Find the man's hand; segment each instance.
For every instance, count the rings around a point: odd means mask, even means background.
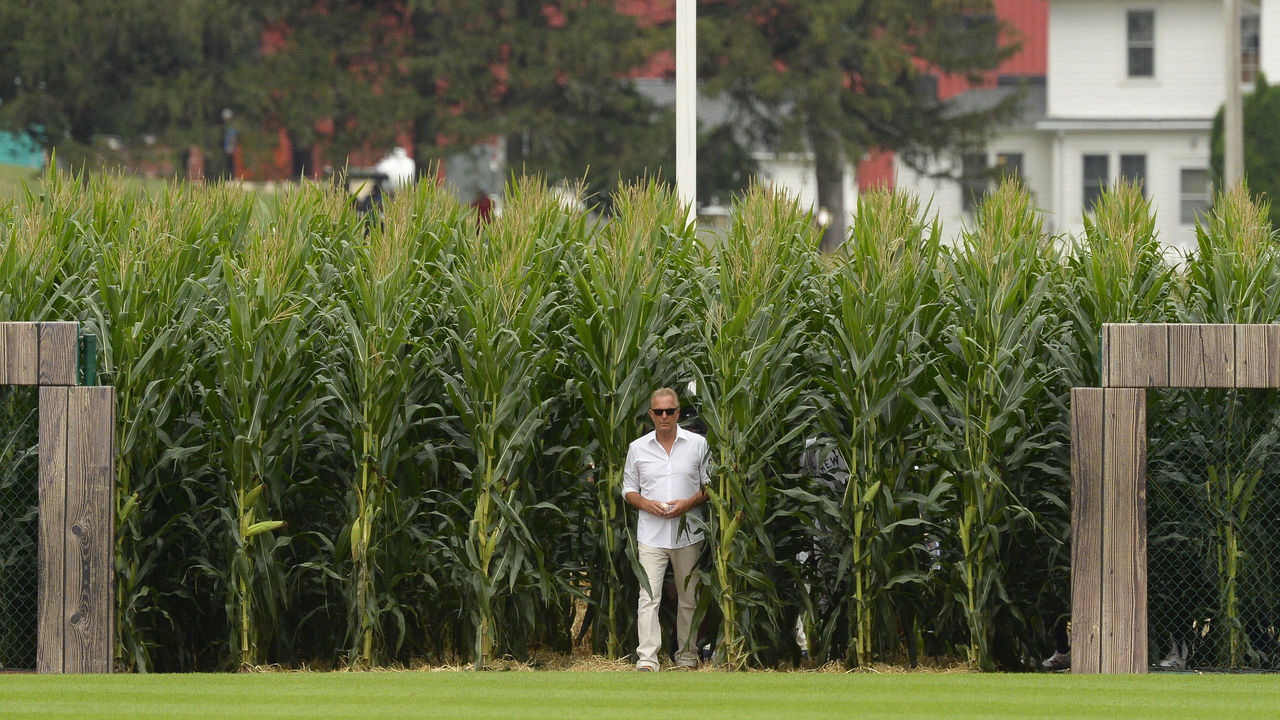
[[[705,491],[701,490],[697,494],[688,498],[669,501],[667,507],[664,517],[671,518],[679,517],[691,510],[703,504],[708,500]]]
[[[624,497],[628,504],[644,512],[660,517],[669,517],[667,514],[669,505],[642,496],[636,492],[627,492]]]
[[[667,509],[664,516],[668,518],[672,518],[679,517],[692,509],[691,499],[680,499],[673,500],[666,504]]]
[[[641,509],[651,514],[661,517],[669,517],[668,512],[669,507],[668,503],[656,501],[646,498],[642,498],[644,504]]]
[[[662,502],[643,497],[637,492],[626,492],[625,499],[631,506],[659,517],[668,518],[676,518],[701,505],[707,501],[707,496],[704,490],[689,498]]]

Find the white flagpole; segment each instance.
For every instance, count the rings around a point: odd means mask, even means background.
[[[1239,0],[1224,0],[1224,12],[1226,23],[1226,45],[1227,59],[1226,95],[1224,107],[1224,164],[1223,191],[1232,188],[1243,179],[1243,119],[1241,87],[1241,51],[1240,47],[1241,15]]]
[[[676,185],[678,198],[689,209],[689,222],[693,224],[696,220],[696,105],[697,95],[696,72],[696,0],[677,0],[676,9]]]

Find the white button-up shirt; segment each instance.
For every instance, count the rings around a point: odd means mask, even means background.
[[[650,432],[630,444],[624,467],[622,493],[637,492],[643,497],[660,502],[689,498],[698,493],[709,481],[707,468],[709,455],[708,443],[702,436],[676,426],[676,436],[669,455],[656,438],[656,432]],[[664,518],[640,510],[637,528],[637,539],[639,543],[663,549],[676,549],[688,546],[703,539],[703,533],[693,527],[693,517],[701,517],[702,510],[699,506],[682,517]],[[681,532],[682,521],[685,526]]]

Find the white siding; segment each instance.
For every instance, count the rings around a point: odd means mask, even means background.
[[[1261,68],[1272,85],[1280,83],[1280,0],[1262,0],[1260,33],[1261,43]]]
[[[790,154],[777,156],[762,153],[755,156],[759,166],[759,177],[762,184],[783,190],[795,197],[803,208],[810,209],[816,213],[817,191],[817,180],[813,160],[808,154]],[[853,170],[846,164],[844,175],[844,196],[846,212],[851,214],[855,208],[858,194],[856,180]]]
[[[934,162],[923,175],[898,161],[895,168],[895,185],[899,190],[916,195],[931,217],[936,216],[940,220],[944,239],[956,242],[971,222],[970,214],[962,210],[962,187],[956,179],[930,176],[953,168],[958,176],[959,162]],[[1041,208],[1050,208],[1053,176],[1051,137],[1047,134],[1033,131],[1006,131],[999,133],[987,146],[988,166],[994,165],[996,157],[1001,154],[1018,153],[1023,155],[1022,177],[1037,206]],[[1046,222],[1046,230],[1053,231],[1052,223]]]
[[[1097,118],[1118,119],[1141,118],[1200,119],[1213,117],[1223,99],[1223,77],[1225,73],[1224,22],[1222,3],[1215,0],[1053,0],[1050,5],[1048,65],[1048,116],[1059,118]],[[1153,10],[1155,19],[1155,73],[1153,78],[1128,78],[1126,13],[1131,10]]]
[[[1160,133],[1118,132],[1065,133],[1061,137],[1059,179],[1061,185],[1060,206],[1055,209],[1053,224],[1067,233],[1078,234],[1083,231],[1083,154],[1101,154],[1109,156],[1109,172],[1113,180],[1119,176],[1119,155],[1124,154],[1146,154],[1146,193],[1156,214],[1159,237],[1165,244],[1185,249],[1192,247],[1195,240],[1194,227],[1182,225],[1180,221],[1180,182],[1182,169],[1209,168],[1208,133],[1189,131],[1166,131]]]

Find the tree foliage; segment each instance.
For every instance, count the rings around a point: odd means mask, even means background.
[[[0,126],[32,133],[63,156],[74,161],[96,134],[136,137],[144,133],[203,139],[219,121],[220,110],[237,96],[235,69],[251,59],[258,43],[249,21],[248,3],[238,0],[214,3],[198,1],[118,0],[91,2],[84,0],[51,0],[39,3],[0,0],[6,41],[0,44]]]
[[[223,107],[235,111],[235,125],[246,143],[272,144],[277,129],[283,129],[296,149],[319,145],[335,167],[352,151],[377,152],[410,138],[420,170],[476,143],[505,138],[510,168],[545,174],[551,181],[582,179],[590,169],[588,191],[606,200],[619,179],[659,173],[674,160],[671,116],[637,88],[630,75],[670,39],[669,27],[641,26],[611,0],[530,3],[511,0],[361,0],[354,2],[283,0],[160,3],[155,0],[59,0],[38,4],[0,0],[8,41],[0,51],[0,127],[33,132],[64,159],[84,153],[95,136],[116,135],[128,141],[149,134],[175,145],[197,144],[212,152],[220,146]]]
[[[1280,204],[1273,201],[1280,196],[1280,127],[1275,120],[1280,114],[1280,87],[1270,85],[1264,76],[1260,75],[1256,79],[1254,92],[1245,97],[1243,105],[1244,145],[1244,172],[1250,189],[1273,200],[1270,209],[1270,221],[1273,226],[1280,226]],[[1214,121],[1211,138],[1211,170],[1215,186],[1221,188],[1223,176],[1223,113],[1220,109]]]
[[[296,0],[269,0],[255,6],[253,27],[262,34],[255,61],[240,69],[236,110],[259,126],[283,128],[297,149],[322,143],[328,156],[338,164],[354,149],[390,147],[396,139],[400,111],[416,100],[403,85],[392,81],[401,71],[404,13],[397,4],[375,0],[360,2],[300,2]]]
[[[934,153],[979,138],[991,124],[1015,110],[1011,100],[971,109],[960,109],[927,92],[926,76],[931,71],[968,76],[977,83],[1017,46],[998,42],[1008,30],[993,17],[990,0],[936,0],[905,3],[892,0],[817,0],[802,2],[746,1],[708,4],[699,10],[700,76],[707,78],[706,91],[724,93],[770,146],[782,152],[811,148],[817,174],[819,204],[829,210],[833,218],[844,219],[843,174],[845,162],[856,162],[866,151],[881,148],[899,152],[907,162],[918,163]],[[839,241],[845,222],[835,222],[822,243],[828,251]]]
[[[417,98],[410,115],[418,158],[440,157],[454,147],[496,136],[506,137],[507,165],[515,171],[543,173],[552,181],[582,179],[590,168],[588,191],[600,197],[623,177],[638,177],[673,160],[669,117],[638,91],[628,75],[660,46],[661,36],[652,28],[640,28],[635,18],[618,12],[612,0],[530,3],[507,0],[419,0],[410,5],[406,54],[406,79]]]

